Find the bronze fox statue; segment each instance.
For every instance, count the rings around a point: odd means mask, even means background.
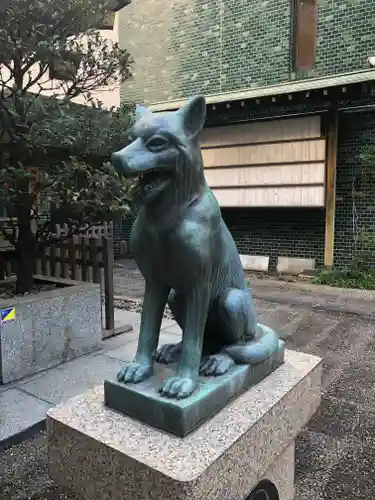
[[[206,103],[204,97],[196,96],[178,111],[154,114],[146,107],[137,107],[136,121],[131,131],[131,143],[123,149],[113,154],[111,160],[114,166],[121,169],[126,177],[138,177],[140,208],[131,233],[130,245],[140,270],[145,279],[145,290],[138,348],[134,361],[123,366],[118,375],[118,380],[127,383],[137,383],[152,375],[154,362],[167,363],[177,362],[176,374],[166,379],[160,388],[161,395],[170,398],[186,398],[195,391],[199,375],[216,376],[224,374],[235,364],[253,364],[265,360],[277,350],[279,341],[275,332],[257,323],[250,290],[248,289],[236,245],[222,217],[218,202],[205,180],[199,137],[206,118]],[[182,331],[181,343],[164,345],[157,351],[164,309],[167,302]]]

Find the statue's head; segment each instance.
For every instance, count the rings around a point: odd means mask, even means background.
[[[195,190],[202,183],[204,178],[202,160],[199,145],[198,136],[204,125],[206,114],[206,108],[205,97],[197,96],[189,100],[187,104],[176,112],[152,113],[147,107],[137,106],[135,123],[130,132],[131,143],[123,149],[112,154],[111,161],[116,168],[121,169],[125,177],[139,177],[138,190],[141,203],[148,203],[170,193],[176,193],[177,189],[182,195]]]

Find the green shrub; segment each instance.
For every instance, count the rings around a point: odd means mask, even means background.
[[[328,271],[322,270],[313,278],[312,282],[313,284],[326,285],[342,288],[364,289],[371,290],[375,290],[375,269],[370,269],[365,271],[356,271],[352,270],[340,271]]]

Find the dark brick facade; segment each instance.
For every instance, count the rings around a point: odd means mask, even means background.
[[[316,68],[312,71],[311,76],[333,75],[368,68],[367,57],[374,55],[375,4],[375,0],[318,0],[318,30],[317,37],[318,43],[316,57]]]
[[[334,263],[336,268],[342,268],[349,265],[355,248],[354,244],[356,232],[361,228],[368,230],[375,230],[375,185],[368,176],[361,175],[360,171],[363,169],[363,163],[360,157],[361,151],[364,145],[375,142],[375,112],[341,114],[339,133],[338,163],[337,170],[335,240]]]
[[[324,249],[324,209],[276,209],[228,208],[222,210],[223,217],[235,240],[239,252],[245,254],[270,256],[270,269],[275,270],[278,256],[315,258],[318,266],[323,265]],[[127,218],[115,223],[114,231],[115,251],[115,257],[119,257],[119,242],[124,239],[129,244],[130,235],[133,219]]]
[[[270,256],[270,270],[275,270],[278,256],[293,257],[315,258],[318,266],[323,265],[324,251],[324,209],[303,209],[243,208],[229,209],[222,209],[223,217],[234,238],[240,253],[254,255],[265,255]]]
[[[293,0],[171,0],[144,0],[120,12],[119,33],[120,43],[132,53],[135,61],[135,77],[123,85],[122,98],[153,103],[178,100],[199,92],[208,95],[260,87],[272,84],[286,83],[292,80],[326,76],[368,69],[367,57],[374,54],[375,0],[317,0],[317,39],[316,62],[312,71],[294,74],[293,61],[294,31]]]
[[[184,97],[188,94],[203,92],[207,95],[240,89],[278,83],[282,81],[288,81],[291,68],[291,20],[290,15],[291,3],[283,0],[256,1],[240,0],[222,2],[215,0],[197,0],[194,5],[194,18],[184,15],[184,7],[178,4],[175,6],[173,27],[171,29],[171,38],[175,52],[179,56],[176,62],[176,84],[174,90],[176,97]]]
[[[114,252],[115,258],[120,256],[120,241],[126,241],[128,245],[129,250],[130,236],[131,230],[133,223],[134,219],[130,216],[126,216],[121,220],[115,221],[114,226],[114,232],[113,236],[114,246]]]

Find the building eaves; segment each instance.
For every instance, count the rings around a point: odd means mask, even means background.
[[[375,69],[370,69],[332,76],[288,82],[283,84],[271,85],[243,90],[238,91],[207,95],[206,98],[207,103],[214,104],[267,97],[321,89],[326,89],[334,87],[375,81]],[[178,109],[186,103],[187,99],[161,102],[149,104],[149,108],[154,112],[167,111]]]

